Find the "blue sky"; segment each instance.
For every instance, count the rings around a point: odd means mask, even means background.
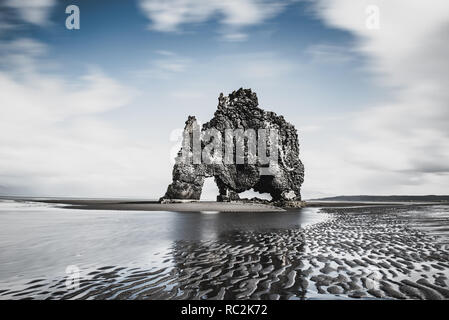
[[[66,1],[43,0],[14,2],[7,0],[0,3],[0,103],[3,115],[0,162],[0,193],[78,196],[128,196],[156,198],[163,194],[171,178],[171,157],[175,143],[169,139],[182,125],[189,114],[207,122],[215,110],[219,93],[228,93],[240,87],[249,87],[258,93],[260,106],[283,115],[297,127],[301,139],[302,155],[306,168],[305,197],[340,194],[397,194],[446,193],[449,154],[445,124],[447,97],[439,87],[447,82],[443,74],[449,64],[445,60],[449,9],[444,1],[436,1],[434,8],[423,8],[419,1],[326,1],[231,0],[226,2],[198,0]],[[81,29],[69,31],[65,26],[65,7],[72,4],[79,5]],[[365,24],[372,4],[379,8],[380,28],[371,31]],[[406,17],[413,15],[423,17],[415,22]]]
[[[313,99],[315,103],[328,110],[354,107],[359,101],[363,102],[375,99],[384,94],[367,78],[367,74],[361,71],[363,58],[347,51],[354,39],[350,33],[342,30],[327,27],[311,12],[311,3],[299,2],[290,4],[275,17],[259,24],[242,29],[247,36],[246,41],[227,41],[223,39],[220,23],[214,17],[195,24],[182,24],[177,32],[160,32],[148,30],[151,24],[141,11],[136,1],[108,1],[107,5],[97,1],[61,1],[51,10],[51,18],[53,25],[43,28],[30,27],[33,37],[49,45],[49,58],[62,61],[67,72],[74,76],[80,76],[91,66],[97,66],[110,75],[117,75],[121,79],[147,90],[158,87],[161,83],[150,83],[135,75],[144,68],[149,68],[157,63],[176,64],[187,72],[200,82],[204,78],[208,83],[214,70],[203,70],[202,65],[210,67],[217,61],[224,63],[226,57],[251,60],[252,56],[268,54],[273,55],[268,59],[276,59],[301,66],[301,70],[294,70],[287,75],[292,83],[307,82],[307,88],[313,90],[334,87],[327,94],[332,105],[315,93],[309,94],[304,91],[305,99]],[[72,3],[79,5],[82,11],[82,28],[78,31],[70,31],[65,28],[65,6]],[[316,51],[320,49],[331,58],[338,59],[327,63],[314,63]],[[230,69],[229,74],[247,81],[241,84],[236,81],[232,88],[242,85],[251,86],[253,83],[240,75],[238,70]],[[218,91],[224,89],[220,79],[214,79]],[[351,59],[350,63],[341,64],[341,59]],[[186,82],[183,78],[177,86],[185,86]],[[162,53],[172,53],[171,58]],[[171,77],[167,82],[174,83]]]

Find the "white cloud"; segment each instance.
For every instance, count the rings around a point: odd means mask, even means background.
[[[25,22],[37,25],[44,25],[48,23],[48,17],[52,8],[57,2],[54,0],[6,0],[4,4],[6,6],[17,10],[17,12],[21,18]]]
[[[28,38],[21,38],[6,42],[0,41],[0,53],[2,58],[0,61],[0,67],[10,70],[14,70],[14,73],[31,74],[36,71],[36,69],[39,65],[35,63],[35,59],[45,53],[47,49],[45,45],[35,40]]]
[[[448,106],[449,96],[447,89],[449,85],[449,44],[447,40],[449,33],[449,3],[444,0],[434,1],[430,4],[419,0],[362,1],[358,0],[343,0],[339,1],[321,0],[317,3],[316,12],[329,26],[347,30],[354,35],[356,40],[354,49],[368,58],[368,70],[374,74],[381,85],[389,86],[394,94],[392,99],[389,103],[363,109],[363,111],[343,119],[340,125],[345,127],[337,140],[331,138],[333,144],[339,143],[339,148],[335,149],[332,157],[327,156],[329,151],[313,157],[323,157],[321,168],[315,168],[321,172],[309,170],[308,180],[317,180],[318,176],[332,176],[327,187],[337,194],[341,189],[348,193],[370,192],[375,193],[447,193],[449,186],[449,153],[449,110]],[[378,6],[380,15],[380,30],[373,30],[366,27],[367,14],[365,10],[369,4]]]
[[[179,55],[173,52],[164,50],[155,50],[156,56],[151,59],[148,66],[144,67],[136,72],[135,73],[136,76],[143,77],[165,79],[173,78],[172,77],[184,72],[190,67],[191,60],[187,58],[179,56]]]
[[[300,68],[300,63],[296,61],[292,61],[273,51],[261,51],[263,52],[239,53],[224,55],[219,55],[214,58],[211,64],[216,65],[219,74],[229,73],[231,79],[235,83],[258,83],[278,81],[283,77],[293,74]],[[224,70],[219,69],[220,65]],[[234,71],[238,69],[238,74]],[[212,68],[213,66],[208,67]]]
[[[225,39],[232,41],[243,41],[247,36],[241,32],[235,32],[238,28],[260,24],[273,17],[279,14],[285,6],[285,2],[270,0],[229,0],[225,1],[217,0],[139,0],[140,6],[144,13],[151,21],[150,29],[165,32],[171,32],[178,31],[182,25],[193,23],[201,23],[216,17],[225,28]]]
[[[63,73],[59,74],[37,71],[38,67],[33,67],[25,74],[11,70],[0,70],[0,189],[2,193],[20,193],[41,195],[92,196],[129,196],[148,195],[148,189],[153,182],[151,172],[154,168],[151,158],[154,153],[153,147],[150,142],[132,139],[129,134],[110,122],[102,115],[128,106],[137,92],[97,70],[92,70],[79,79],[66,78]],[[36,48],[45,48],[43,44],[27,39],[12,41],[10,48],[22,48],[20,54],[28,59],[30,64],[41,64],[45,59],[37,54]],[[15,56],[11,54],[4,56],[10,58]]]
[[[154,52],[160,55],[165,56],[172,57],[176,55],[174,52],[166,50],[157,50]]]
[[[248,36],[247,34],[239,32],[235,32],[237,33],[225,33],[223,36],[224,39],[231,42],[239,42],[247,40]]]
[[[346,63],[350,62],[354,60],[354,52],[352,52],[350,48],[337,45],[327,44],[315,44],[310,46],[306,49],[306,53],[310,58],[312,63],[322,63],[339,64]]]

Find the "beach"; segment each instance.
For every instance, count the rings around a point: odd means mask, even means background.
[[[227,202],[205,201],[181,201],[162,203],[158,201],[153,201],[129,199],[78,199],[62,198],[58,199],[52,198],[19,198],[13,199],[20,203],[34,202],[58,205],[68,209],[101,210],[136,211],[158,211],[181,212],[201,212],[205,211],[222,212],[282,212],[286,209],[268,204],[245,202]]]
[[[449,299],[449,270],[448,237],[449,205],[405,205],[397,204],[310,208],[281,211],[253,212],[218,212],[211,208],[199,212],[127,211],[92,208],[85,210],[79,207],[88,204],[35,202],[20,203],[12,201],[5,204],[1,212],[2,222],[9,222],[9,231],[0,228],[1,263],[0,276],[0,299],[304,299]],[[79,267],[79,279],[75,288],[67,286],[66,265]]]

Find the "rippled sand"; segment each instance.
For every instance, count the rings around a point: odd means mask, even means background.
[[[449,299],[449,254],[444,243],[437,242],[437,238],[410,227],[410,219],[397,214],[403,209],[392,207],[372,207],[368,208],[323,208],[330,218],[324,222],[302,228],[278,229],[259,231],[237,231],[224,235],[217,240],[203,241],[176,241],[167,253],[160,257],[165,266],[150,269],[128,268],[117,266],[107,266],[99,268],[82,277],[78,289],[66,289],[66,279],[36,279],[29,282],[20,289],[0,291],[0,298],[69,299],[308,299],[362,298],[413,299]]]

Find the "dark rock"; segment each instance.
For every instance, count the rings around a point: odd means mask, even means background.
[[[264,110],[258,107],[258,100],[255,92],[242,88],[233,92],[226,97],[221,93],[218,99],[219,103],[213,118],[200,129],[195,117],[189,116],[185,125],[183,146],[179,152],[173,170],[173,182],[169,185],[166,193],[162,199],[184,199],[199,200],[205,177],[214,177],[220,193],[217,201],[230,201],[239,200],[239,193],[250,189],[262,193],[270,193],[275,204],[285,206],[297,206],[301,201],[300,188],[304,178],[304,167],[299,158],[299,146],[297,133],[295,127],[273,112]],[[241,154],[236,151],[237,146],[241,146]],[[257,145],[252,143],[255,136],[257,140]],[[225,143],[231,141],[231,148]],[[271,136],[270,132],[277,135]]]

